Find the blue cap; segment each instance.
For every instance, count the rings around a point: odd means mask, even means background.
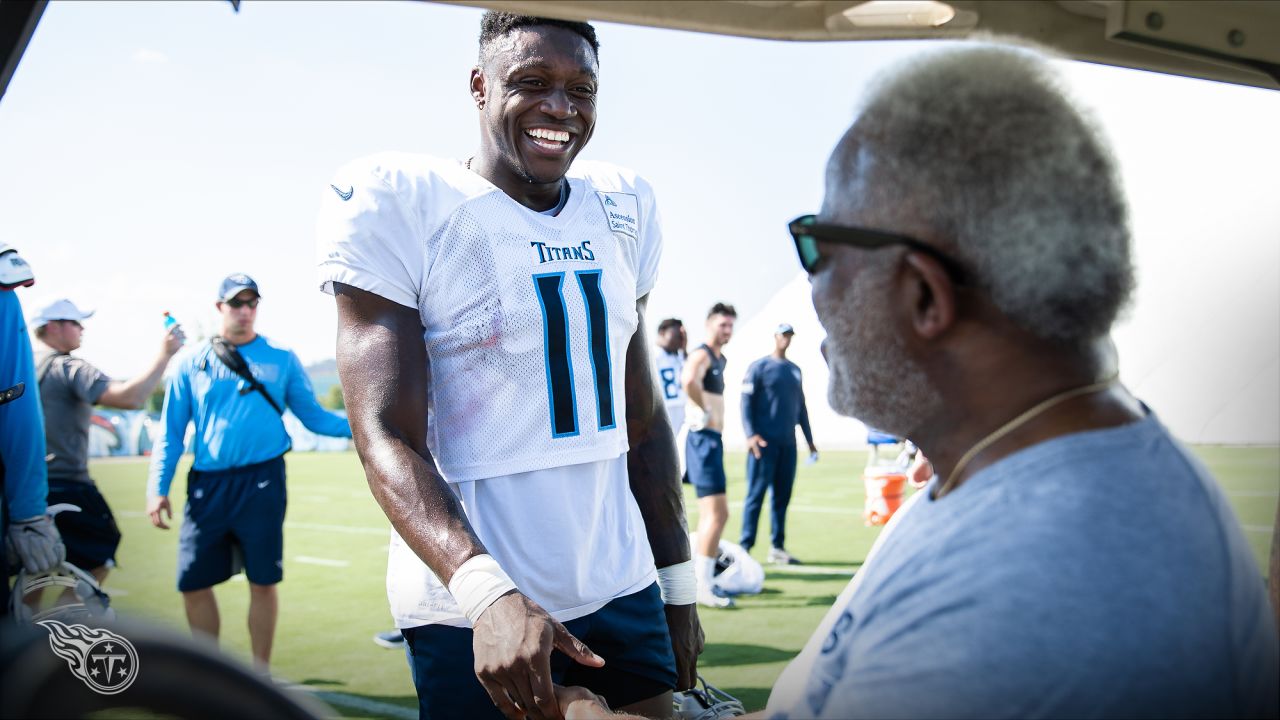
[[[794,328],[790,324],[786,323],[780,323],[775,330],[775,334],[779,335],[794,334]]]
[[[249,290],[259,297],[261,297],[257,283],[245,273],[234,273],[225,278],[221,283],[218,297],[220,302],[225,302],[231,299],[244,290]]]

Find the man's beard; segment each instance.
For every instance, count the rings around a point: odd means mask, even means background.
[[[887,273],[863,273],[872,276],[863,278],[841,297],[833,312],[820,319],[827,332],[826,351],[830,374],[828,400],[832,407],[841,414],[859,419],[870,427],[902,437],[908,437],[924,419],[936,414],[941,402],[922,366],[907,354],[902,338],[893,332],[888,302],[892,281]]]

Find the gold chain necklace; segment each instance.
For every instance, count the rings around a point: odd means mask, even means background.
[[[1101,381],[1061,392],[1039,403],[1003,425],[971,447],[959,460],[948,477],[933,499],[938,500],[955,488],[962,469],[977,455],[991,445],[1051,408],[1071,399],[1103,390],[1111,386],[1118,379],[1115,374]]]

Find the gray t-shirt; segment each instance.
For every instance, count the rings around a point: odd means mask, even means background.
[[[111,379],[88,362],[68,354],[45,351],[36,355],[37,374],[44,373],[39,385],[45,420],[48,476],[50,480],[70,480],[88,483],[92,482],[88,473],[88,437],[93,407],[109,385]]]
[[[1278,697],[1277,634],[1260,572],[1226,498],[1209,473],[1150,416],[1132,425],[1059,437],[1013,454],[984,469],[942,500],[920,499],[887,538],[820,649],[798,703],[774,715],[781,718],[1149,717],[1276,717]]]

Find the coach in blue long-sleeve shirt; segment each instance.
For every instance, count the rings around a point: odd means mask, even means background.
[[[222,281],[217,306],[222,316],[222,338],[236,347],[262,389],[254,389],[217,356],[211,344],[205,344],[182,362],[167,386],[163,412],[164,437],[154,447],[148,486],[148,515],[155,526],[166,530],[172,513],[167,495],[182,452],[188,423],[195,422],[193,470],[188,474],[187,500],[180,536],[178,582],[191,628],[217,639],[220,618],[212,588],[244,568],[250,587],[249,625],[254,662],[262,669],[268,667],[278,609],[276,586],[283,578],[283,524],[286,500],[284,454],[291,446],[280,412],[287,406],[309,430],[322,435],[352,437],[347,419],[320,408],[298,356],[253,332],[260,295],[256,283],[245,274],[234,274]]]
[[[772,547],[767,558],[770,562],[782,564],[800,564],[785,549],[785,520],[795,478],[797,461],[795,427],[799,423],[811,453],[816,456],[817,450],[814,444],[803,393],[801,369],[785,357],[795,330],[784,322],[775,331],[775,349],[773,353],[752,363],[745,376],[742,392],[742,418],[748,446],[747,465],[748,492],[744,504],[740,544],[748,550],[754,545],[759,516],[766,492],[772,489]]]

